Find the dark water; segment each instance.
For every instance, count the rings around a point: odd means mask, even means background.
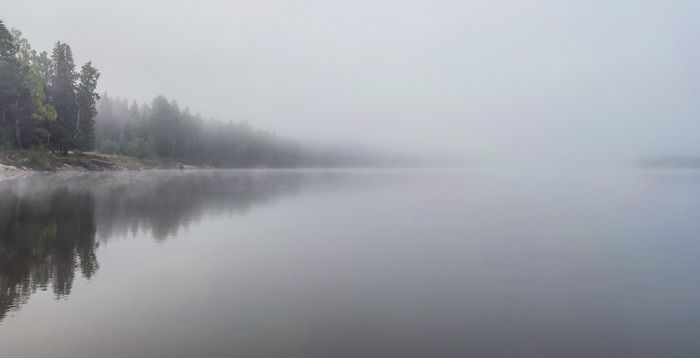
[[[700,357],[700,174],[692,171],[633,171],[520,173],[500,171],[231,171],[42,175],[0,181],[0,357],[687,357]]]

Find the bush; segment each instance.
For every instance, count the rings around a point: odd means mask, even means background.
[[[27,155],[26,166],[33,169],[37,170],[48,171],[53,171],[56,169],[57,161],[56,157],[53,154],[42,149],[38,149],[27,150]]]
[[[0,127],[0,148],[4,150],[8,150],[12,149],[12,144],[7,133],[4,131],[2,127]]]
[[[118,147],[115,143],[108,139],[104,141],[103,142],[99,150],[99,153],[111,155],[109,154],[114,154],[118,151]]]
[[[148,142],[141,138],[137,138],[130,141],[126,146],[124,154],[128,156],[134,157],[139,159],[143,159],[148,158],[152,156],[152,152]]]

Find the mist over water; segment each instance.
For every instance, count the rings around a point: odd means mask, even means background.
[[[522,172],[489,170],[234,170],[228,171],[38,175],[0,182],[0,345],[4,356],[103,357],[134,356],[295,356],[489,356],[512,357],[570,356],[690,357],[700,350],[700,306],[697,282],[700,225],[693,216],[700,194],[700,178],[692,171],[635,170]]]

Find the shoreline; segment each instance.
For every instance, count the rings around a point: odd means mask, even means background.
[[[141,160],[137,158],[118,155],[109,155],[92,152],[82,153],[71,152],[66,156],[58,156],[48,151],[32,149],[34,150],[10,150],[0,151],[0,175],[5,176],[14,173],[61,172],[88,172],[111,171],[136,171],[166,169],[206,169],[212,167],[188,164],[174,160],[149,158]]]

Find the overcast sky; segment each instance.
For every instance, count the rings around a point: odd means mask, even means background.
[[[458,157],[519,162],[537,159],[631,158],[656,154],[700,154],[700,1],[595,1],[493,1],[419,1],[401,0],[305,1],[262,0],[252,1],[189,1],[1,0],[0,17],[8,26],[19,29],[36,49],[50,51],[57,39],[71,45],[78,65],[90,60],[102,73],[98,90],[143,102],[161,94],[207,117],[236,121],[248,120],[253,126],[306,140],[361,142],[375,147],[442,154]]]

